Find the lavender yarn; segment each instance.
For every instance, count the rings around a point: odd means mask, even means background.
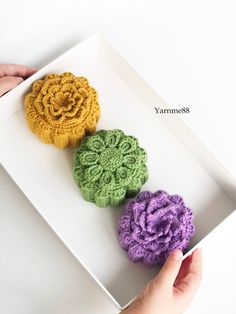
[[[127,251],[129,259],[134,262],[141,262],[148,266],[162,265],[170,253],[175,249],[186,250],[189,244],[191,238],[195,232],[195,228],[193,224],[193,214],[190,208],[186,206],[182,197],[178,195],[170,195],[164,191],[160,190],[154,193],[147,191],[142,192],[134,199],[127,203],[125,210],[118,223],[118,232],[119,242],[122,248]]]

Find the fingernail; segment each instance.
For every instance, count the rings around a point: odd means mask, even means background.
[[[179,261],[181,258],[182,260],[183,254],[181,250],[175,250],[172,254],[173,259],[176,259],[174,260]]]

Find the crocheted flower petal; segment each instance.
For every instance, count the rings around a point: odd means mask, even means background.
[[[195,226],[193,225],[191,221],[190,221],[188,225],[188,232],[187,230],[188,234],[188,240],[190,240],[193,236],[194,235],[196,230],[195,231]]]
[[[130,231],[129,232],[131,231],[131,226],[130,224],[131,220],[129,215],[123,215],[120,219],[118,223],[118,233],[126,231]]]
[[[168,243],[166,244],[167,243],[161,244],[157,242],[159,241],[154,240],[150,242],[148,248],[151,251],[157,254],[159,254],[164,250],[168,248]]]
[[[186,221],[189,221],[189,217],[190,219],[193,217],[190,218],[189,216],[190,213],[188,209],[186,208],[188,207],[182,206],[177,208],[179,209],[178,210],[177,217],[180,223],[185,224],[186,224]]]
[[[64,73],[60,75],[61,83],[61,84],[65,85],[66,84],[74,82],[72,83],[74,83],[76,78],[74,76],[71,72],[64,72]]]
[[[169,198],[173,203],[182,205],[184,202],[183,198],[182,197],[182,196],[176,194],[174,195],[170,195]]]
[[[79,156],[79,163],[80,161],[81,165],[88,166],[95,165],[97,164],[99,159],[99,155],[95,152],[89,151],[86,151],[82,152]]]
[[[80,94],[76,93],[74,93],[73,98],[75,101],[75,107],[79,108],[77,109],[79,110],[77,111],[78,113],[81,108],[81,105],[84,101],[84,99]]]
[[[111,185],[115,183],[115,178],[113,174],[111,173],[113,172],[108,171],[104,171],[100,178],[99,179],[99,186],[102,187],[105,185]]]
[[[121,247],[122,248],[126,250],[128,250],[128,249],[132,242],[134,242],[129,232],[123,232],[119,235],[118,239]]]
[[[55,106],[51,105],[49,107],[50,114],[54,117],[58,116],[62,116],[61,115],[63,111],[63,109],[61,108],[56,109]]]
[[[41,89],[41,93],[44,95],[46,95],[47,94],[50,87],[50,86],[60,84],[60,79],[57,75],[53,78],[52,78],[48,76],[44,82],[44,83]]]
[[[86,181],[91,182],[98,181],[103,172],[103,168],[99,165],[93,165],[85,169],[84,176]]]
[[[70,82],[63,80],[61,80],[61,89],[60,87],[61,93],[62,91],[65,95],[69,95],[67,94],[64,93],[69,93],[71,94],[77,92],[77,89],[75,85],[74,87],[75,82],[74,78],[72,81],[70,78]]]
[[[159,243],[161,243],[165,244],[170,242],[172,237],[171,233],[170,235],[169,233],[166,237],[166,234],[164,237],[164,235],[159,237],[158,240]]]
[[[100,136],[96,135],[92,136],[90,136],[87,141],[86,144],[89,149],[96,152],[102,152],[105,148],[105,144],[103,140]]]
[[[44,106],[42,102],[43,97],[42,94],[38,94],[38,95],[35,100],[34,105],[38,113],[42,116],[44,116],[45,115],[44,110]],[[31,94],[30,94],[28,95],[26,96],[29,97],[30,97]]]
[[[171,238],[171,241],[170,239],[169,244],[168,251],[171,251],[177,249],[177,248],[182,250],[186,247],[187,241],[184,241],[186,240],[182,238],[182,233],[180,232],[179,234]]]
[[[55,92],[54,89],[55,89],[55,84],[54,86],[50,86],[51,92],[54,94],[55,93],[55,100],[59,102],[61,102],[63,100],[63,96],[64,96],[63,92],[59,90],[60,91]]]
[[[52,96],[49,94],[45,95],[43,95],[42,99],[42,103],[45,108],[48,108],[50,105]]]
[[[136,170],[132,169],[131,172],[132,170],[132,176],[135,178],[140,178],[140,179],[143,185],[147,180],[148,178],[148,170],[146,165],[142,163],[141,163],[137,169]]]
[[[96,136],[98,136],[103,139],[103,140],[105,144],[105,137],[107,133],[107,131],[102,129],[100,131],[99,129],[96,133]]]
[[[133,243],[135,244],[131,244],[128,250],[128,255],[131,261],[136,262],[141,261],[144,256],[146,252],[145,251],[140,245]]]
[[[176,216],[175,219],[172,219],[172,223],[170,223],[168,227],[166,224],[164,231],[164,233],[165,235],[169,233],[169,229],[171,228],[171,229],[173,236],[177,235],[180,232],[180,230],[185,238],[186,232],[186,227],[181,224],[178,220]]]
[[[169,196],[169,195],[166,191],[162,190],[159,190],[153,193],[155,197],[166,198],[166,200]]]
[[[88,104],[91,104],[93,100],[92,99],[89,95],[89,92],[83,87],[79,87],[77,91],[81,97],[85,100],[86,100],[87,105]]]
[[[153,254],[153,252],[146,251],[142,260],[145,265],[148,266],[155,266],[157,264],[161,264],[163,263],[163,259],[160,255],[156,254]]]
[[[143,213],[145,213],[146,207],[146,202],[144,201],[140,202],[134,202],[133,206],[132,204],[133,217],[136,224],[140,224],[140,218]]]
[[[34,83],[32,88],[33,92],[38,93],[41,89],[44,83],[44,80],[39,80]]]
[[[158,209],[162,209],[156,213],[157,217],[161,217],[165,214],[166,210],[166,207],[171,203],[169,199],[168,200],[168,195],[163,192],[162,194],[162,192],[158,194],[158,196],[156,196],[157,194],[155,192],[153,197],[150,201],[147,208],[147,212],[150,214],[154,212]]]
[[[106,132],[106,134],[104,139],[107,147],[109,147],[113,148],[117,146],[122,137],[124,137],[124,135],[123,131],[122,131],[118,129],[116,129]]]
[[[65,120],[65,118],[61,113],[61,111],[57,116],[56,112],[55,114],[52,114],[51,107],[52,106],[46,106],[44,110],[45,116],[49,124],[53,125],[57,124],[57,125],[61,123]],[[45,107],[45,104],[44,105]]]
[[[139,157],[134,154],[128,154],[124,156],[123,162],[125,166],[131,169],[134,169],[138,167],[139,165]]]
[[[147,213],[144,211],[143,211],[140,216],[139,219],[139,224],[144,232],[145,231],[148,229],[146,229],[147,225]]]
[[[73,73],[72,73],[68,71],[63,73],[59,76],[62,78],[69,78],[67,77],[71,78],[75,78],[74,77]]]
[[[143,162],[144,164],[147,160],[147,155],[146,151],[142,148],[141,147],[137,147],[136,151],[135,149],[135,153],[138,157],[139,155],[139,160]]]
[[[130,182],[132,178],[131,177],[131,172],[128,168],[124,167],[119,167],[116,171],[115,176],[117,184],[118,182],[121,185],[126,187]]]
[[[138,243],[142,243],[143,238],[142,234],[142,230],[141,226],[140,226],[133,221],[130,222],[130,227],[132,232],[132,236],[134,240]]]
[[[94,89],[96,88],[94,88],[90,86],[88,87],[90,96],[94,97],[94,100],[97,100],[98,97],[96,96],[98,95],[96,90]]]
[[[80,154],[85,151],[89,151],[87,146],[87,142],[90,136],[86,136],[82,141],[75,151],[74,156],[74,165],[78,165],[76,164],[80,163]]]
[[[78,80],[77,80],[81,87],[82,86],[88,88],[89,87],[89,83],[88,80],[84,77],[78,77]]]
[[[149,191],[143,191],[137,196],[136,200],[139,202],[141,202],[145,201],[145,204],[153,195],[153,193]]]
[[[64,114],[65,116],[70,118],[75,117],[77,113],[80,109],[79,107],[74,105],[73,103],[72,105],[68,105],[68,107],[66,108],[64,108]]]
[[[83,149],[81,151],[81,147],[82,143],[76,150],[73,157],[73,161],[74,167],[79,166],[80,164],[80,154],[82,153]]]
[[[129,154],[134,151],[135,151],[138,146],[138,141],[135,137],[131,136],[126,136],[122,138],[118,145],[119,149],[122,153],[124,155]]]
[[[148,170],[146,164],[139,160],[139,157],[131,154],[129,154],[125,156],[123,162],[124,166],[130,169],[131,169],[132,175],[132,177],[138,177],[142,178],[143,184],[148,178]]]
[[[124,209],[124,215],[129,215],[131,220],[134,220],[133,206],[135,206],[136,202],[134,199],[132,199],[128,201]]]
[[[55,95],[56,93],[61,91],[61,86],[58,84],[54,84],[56,85],[52,85],[48,87],[48,93],[52,95]]]
[[[147,249],[148,249],[150,245],[150,241],[151,242],[157,239],[157,235],[156,234],[152,234],[147,231],[143,230],[142,229],[141,234],[139,238],[139,242],[142,243],[143,247]]]

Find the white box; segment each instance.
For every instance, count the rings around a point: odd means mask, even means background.
[[[142,189],[156,190],[163,189],[172,194],[177,193],[183,195],[187,205],[193,209],[195,216],[196,234],[191,242],[190,249],[199,243],[205,236],[225,219],[236,208],[236,180],[180,118],[176,115],[156,115],[155,107],[169,108],[166,104],[145,81],[101,35],[95,35],[77,45],[52,62],[0,99],[0,162],[45,220],[85,268],[116,304],[119,309],[123,308],[158,271],[158,267],[148,268],[140,264],[131,263],[117,241],[116,223],[124,208],[99,208],[95,205],[84,200],[72,177],[72,165],[73,149],[61,150],[52,145],[43,144],[27,127],[23,107],[24,94],[30,89],[32,82],[51,72],[61,73],[65,71],[70,71],[79,76],[86,76],[90,82],[98,91],[102,114],[97,129],[108,129],[119,128],[139,139],[140,145],[146,149],[148,156],[149,179]]]

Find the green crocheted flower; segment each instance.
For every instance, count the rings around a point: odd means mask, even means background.
[[[110,131],[103,130],[96,132],[94,135],[85,137],[78,149],[75,151],[74,160],[74,169],[73,173],[75,181],[80,188],[83,196],[88,201],[94,202],[101,207],[105,207],[109,205],[116,206],[120,205],[127,197],[131,197],[137,194],[142,186],[148,178],[148,173],[146,164],[146,152],[138,145],[138,141],[135,137],[125,135],[122,130],[115,129]]]

